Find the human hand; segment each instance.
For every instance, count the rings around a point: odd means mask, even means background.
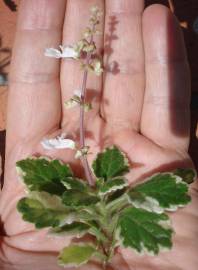
[[[70,239],[55,239],[46,237],[46,230],[35,231],[33,225],[25,223],[16,210],[16,203],[24,193],[24,188],[19,181],[16,174],[15,165],[16,161],[31,155],[36,154],[59,158],[64,161],[70,163],[72,167],[78,174],[82,173],[80,165],[74,158],[71,150],[60,150],[46,151],[41,147],[40,142],[46,135],[66,132],[72,136],[78,136],[78,124],[79,118],[78,109],[66,110],[63,105],[64,101],[71,97],[74,90],[81,86],[82,74],[77,63],[72,60],[65,60],[60,64],[57,60],[44,57],[44,51],[48,46],[56,47],[60,44],[69,45],[79,40],[82,30],[86,27],[90,6],[96,4],[105,10],[104,41],[102,35],[96,39],[97,47],[104,50],[104,66],[106,70],[103,80],[91,74],[88,79],[88,98],[93,104],[94,109],[87,114],[86,123],[87,144],[91,146],[89,158],[90,163],[101,149],[108,145],[116,144],[126,153],[132,164],[132,172],[127,177],[132,183],[156,171],[168,170],[183,166],[193,166],[188,155],[189,133],[189,73],[183,41],[178,24],[172,14],[164,7],[157,5],[150,7],[143,13],[144,1],[126,0],[122,1],[114,0],[106,0],[105,4],[100,0],[71,0],[65,1],[27,0],[21,2],[10,76],[10,88],[8,109],[5,178],[5,182],[0,201],[1,217],[7,237],[2,237],[2,261],[6,258],[10,263],[15,265],[12,269],[59,269],[56,265],[55,253],[68,243]],[[192,192],[193,201],[188,207],[173,214],[172,218],[176,232],[173,250],[155,257],[141,257],[127,250],[120,250],[112,264],[113,269],[159,269],[166,270],[185,269],[195,270],[197,263],[196,253],[198,245],[195,239],[198,232],[196,223],[198,219],[196,211],[197,202],[196,187],[193,187]],[[96,265],[88,265],[81,269],[101,269]]]

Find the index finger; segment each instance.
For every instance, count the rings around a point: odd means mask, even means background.
[[[8,107],[7,130],[7,151],[11,150],[16,143],[26,139],[30,140],[38,136],[43,136],[47,132],[51,130],[59,124],[61,112],[60,99],[59,68],[59,62],[55,59],[48,58],[44,56],[44,51],[46,47],[55,47],[59,45],[62,37],[62,30],[66,4],[66,0],[22,0],[20,5],[17,25],[15,42],[13,50],[13,56],[11,66],[9,94]]]

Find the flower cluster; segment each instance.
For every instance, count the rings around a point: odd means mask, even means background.
[[[65,103],[65,107],[67,108],[71,108],[75,107],[79,105],[83,107],[85,112],[87,112],[91,110],[92,108],[92,104],[87,102],[84,102],[83,104],[81,97],[81,92],[80,90],[76,90],[75,92],[74,90],[74,93],[73,97],[66,101]]]
[[[75,141],[74,141],[71,139],[66,138],[66,134],[64,133],[63,133],[59,136],[54,137],[56,138],[48,138],[50,139],[45,138],[41,141],[41,145],[42,145],[44,149],[48,150],[63,149],[69,149],[76,150],[75,157],[77,159],[82,157],[83,156],[87,155],[89,151],[89,146],[86,146],[80,149],[77,147]]]
[[[101,34],[100,30],[97,28],[97,24],[98,26],[100,22],[100,18],[102,15],[102,13],[97,6],[94,6],[91,10],[91,16],[89,20],[89,25],[85,30],[81,39],[72,46],[71,45],[67,46],[63,46],[61,45],[59,46],[60,50],[53,48],[47,48],[45,51],[45,56],[57,58],[72,58],[80,61],[81,63],[82,68],[93,72],[97,75],[99,76],[102,74],[103,70],[101,61],[99,56],[97,55],[96,50],[96,45],[93,39],[93,36]],[[89,56],[89,63],[87,63],[87,56]]]
[[[58,59],[63,58],[70,58],[79,61],[81,66],[84,71],[84,77],[86,78],[87,72],[92,72],[99,76],[102,74],[103,70],[102,63],[100,57],[97,53],[96,45],[94,39],[94,35],[98,35],[101,34],[98,28],[102,14],[101,10],[96,6],[91,7],[91,15],[89,20],[89,24],[86,28],[83,33],[82,38],[73,45],[66,46],[60,45],[59,49],[53,48],[47,48],[45,51],[45,56],[56,58]],[[65,138],[65,134],[64,134],[55,138],[49,139],[44,138],[41,143],[44,148],[48,150],[57,149],[61,149],[68,148],[76,150],[75,158],[79,158],[84,157],[85,159],[90,147],[83,144],[77,147],[75,142],[69,138]],[[71,108],[78,106],[83,110],[80,121],[83,123],[84,112],[89,112],[92,108],[92,104],[85,101],[86,91],[86,80],[84,80],[81,90],[76,90],[71,98],[64,103],[66,108],[70,109]],[[84,142],[84,128],[81,124],[81,140]],[[87,165],[85,169],[87,171]]]

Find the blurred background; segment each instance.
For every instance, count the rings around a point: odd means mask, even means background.
[[[180,22],[184,34],[192,76],[192,87],[191,110],[191,136],[190,153],[198,170],[198,140],[196,136],[198,137],[198,130],[197,126],[198,114],[198,0],[146,0],[146,6],[156,3],[160,3],[169,7],[175,14]],[[17,14],[18,7],[20,0],[0,0],[0,154],[4,159],[5,147],[6,121],[6,108],[8,92],[7,83],[12,47],[14,38]]]

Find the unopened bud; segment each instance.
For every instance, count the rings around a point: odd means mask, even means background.
[[[77,159],[82,157],[83,156],[87,155],[90,147],[89,146],[85,146],[85,147],[76,151],[75,158]]]
[[[92,110],[92,104],[90,103],[85,103],[83,106],[85,112],[87,112],[91,110]]]

